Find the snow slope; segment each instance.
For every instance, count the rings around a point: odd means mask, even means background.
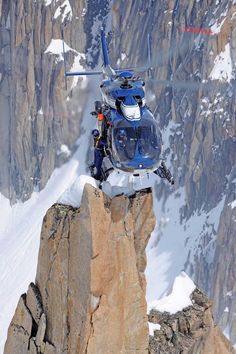
[[[44,216],[48,208],[58,200],[66,190],[68,190],[62,199],[70,196],[71,204],[75,204],[79,205],[84,184],[87,182],[95,186],[98,184],[93,178],[86,176],[87,170],[87,153],[90,142],[90,133],[97,121],[90,118],[87,119],[93,105],[92,97],[99,97],[95,87],[98,87],[91,78],[89,87],[93,90],[86,109],[84,113],[81,128],[82,134],[77,143],[78,149],[69,162],[54,171],[46,186],[40,193],[34,192],[29,200],[24,203],[19,202],[11,207],[9,201],[0,194],[1,217],[0,222],[0,267],[1,271],[0,278],[1,283],[0,292],[0,353],[2,353],[7,333],[7,329],[16,307],[19,298],[22,293],[26,292],[29,283],[35,280],[41,227]]]
[[[70,185],[76,177],[78,168],[78,161],[74,158],[61,168],[55,171],[44,189],[39,193],[35,192],[27,202],[23,203],[19,202],[11,207],[8,200],[0,195],[1,212],[4,212],[4,218],[1,218],[0,235],[0,267],[1,271],[0,278],[1,285],[0,290],[0,331],[1,335],[0,342],[0,352],[3,352],[3,347],[6,337],[8,326],[13,315],[20,295],[26,291],[29,284],[35,278],[41,226],[44,215],[46,211],[57,199],[64,190],[66,186]]]
[[[215,236],[218,226],[221,212],[223,209],[225,197],[222,199],[217,206],[208,213],[202,210],[194,214],[187,220],[181,220],[181,210],[185,204],[185,192],[184,188],[179,188],[176,192],[171,194],[165,203],[161,200],[154,198],[154,209],[157,221],[156,226],[151,236],[147,249],[147,267],[145,272],[147,280],[147,301],[150,303],[168,294],[172,285],[177,277],[186,266],[186,262],[193,263],[194,258],[199,252],[203,252],[207,262],[211,263],[214,253],[214,244]],[[204,249],[201,248],[201,240],[207,234],[212,239]]]

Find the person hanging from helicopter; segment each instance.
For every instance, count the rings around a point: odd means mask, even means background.
[[[124,130],[126,129],[121,129],[123,128],[119,129],[116,137],[117,141],[119,145],[119,146],[123,148],[126,144],[127,140],[128,140],[126,131]]]
[[[91,131],[94,141],[94,160],[93,164],[89,166],[90,172],[91,172],[91,176],[96,179],[102,181],[103,177],[102,176],[102,165],[103,159],[106,155],[107,153],[106,151],[108,146],[106,138],[102,135],[100,133],[98,129],[93,129],[92,132]]]
[[[110,110],[108,106],[104,104],[101,103],[101,101],[95,101],[95,110],[90,113],[91,115],[96,116],[97,120],[98,129],[100,134],[101,134],[106,141],[107,138],[107,132],[110,126],[109,120],[108,117]]]
[[[100,101],[95,101],[95,111],[91,112],[91,115],[96,116],[97,119],[98,129],[101,135],[103,132],[104,118],[103,106],[102,105]]]

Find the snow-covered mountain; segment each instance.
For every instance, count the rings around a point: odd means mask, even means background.
[[[61,30],[63,29],[69,69],[85,68],[85,59],[93,66],[97,64],[99,53],[98,29],[104,24],[114,32],[110,48],[114,63],[124,66],[143,64],[146,59],[148,33],[151,41],[153,70],[152,79],[172,80],[179,82],[173,87],[160,86],[153,80],[147,85],[148,102],[157,118],[163,133],[164,155],[175,176],[176,183],[173,189],[159,181],[154,188],[156,196],[154,203],[157,223],[147,249],[147,300],[151,302],[168,294],[175,279],[183,269],[193,278],[197,285],[213,298],[215,304],[214,311],[217,321],[234,344],[236,340],[235,300],[236,292],[235,280],[236,190],[236,153],[235,77],[236,1],[139,1],[82,1],[40,0],[36,2],[21,0],[6,2],[0,0],[0,58],[1,156],[0,187],[2,195],[1,200],[0,242],[1,262],[0,316],[1,350],[5,340],[7,328],[20,295],[34,278],[36,270],[40,228],[45,211],[70,187],[70,192],[62,196],[73,203],[79,200],[83,186],[88,177],[77,180],[77,176],[87,174],[89,135],[96,122],[88,114],[93,108],[93,101],[99,97],[97,82],[91,79],[78,82],[72,79],[68,82],[68,92],[64,90]],[[196,90],[191,81],[211,83]],[[211,35],[195,30],[201,28],[211,29]],[[58,169],[54,169],[69,159],[68,163]],[[68,93],[74,87],[72,98]],[[159,287],[153,286],[158,281]]]

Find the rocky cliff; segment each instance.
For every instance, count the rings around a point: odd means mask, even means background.
[[[22,296],[19,301],[16,312],[9,327],[8,336],[5,348],[4,354],[45,353],[69,353],[73,354],[80,353],[100,354],[109,353],[148,353],[148,331],[147,310],[145,296],[146,284],[144,274],[146,263],[145,247],[155,223],[152,207],[152,192],[138,193],[132,198],[121,196],[116,197],[111,200],[100,191],[86,184],[81,206],[77,209],[57,204],[50,208],[44,219],[42,230],[37,272],[35,284],[30,285],[27,294]]]
[[[169,237],[170,243],[175,233],[168,237],[167,227],[174,215],[178,215],[174,220],[183,227],[178,235],[180,245],[184,234],[186,235],[181,250],[183,261],[182,266],[195,281],[214,301],[214,311],[217,321],[228,334],[234,344],[236,340],[235,311],[235,254],[233,245],[236,233],[235,213],[236,209],[233,202],[236,198],[235,192],[236,164],[236,108],[235,104],[236,40],[236,1],[153,1],[115,1],[112,10],[112,22],[115,35],[112,51],[115,59],[120,53],[124,53],[120,62],[122,66],[141,64],[147,62],[147,34],[150,38],[153,70],[149,75],[148,96],[150,104],[162,130],[164,146],[164,156],[173,170],[176,183],[175,190],[171,192],[163,183],[158,186],[156,193],[159,203],[163,205],[162,221],[158,224],[157,241]],[[169,84],[160,84],[157,80],[170,80]],[[207,82],[206,87],[198,82]],[[205,33],[198,31],[205,28]],[[175,229],[174,221],[171,230]]]
[[[21,296],[9,328],[4,354],[70,354],[83,353],[96,354],[130,354],[179,353],[226,354],[235,353],[230,344],[213,322],[210,301],[197,289],[192,294],[193,305],[173,315],[152,310],[148,316],[145,296],[146,284],[144,273],[146,262],[145,248],[155,223],[151,190],[139,192],[129,198],[123,195],[109,199],[104,193],[87,184],[84,191],[81,207],[77,209],[61,204],[55,204],[48,211],[43,221],[36,279],[35,283],[29,285],[27,293]],[[149,335],[148,322],[161,325],[159,330],[154,331],[154,336]]]
[[[193,305],[186,308],[184,310],[172,315],[166,312],[162,313],[152,309],[149,315],[149,321],[156,324],[157,322],[160,326],[160,329],[154,331],[154,336],[150,336],[150,354],[160,353],[163,354],[178,354],[182,353],[187,354],[231,354],[236,353],[231,344],[222,333],[218,327],[214,325],[212,314],[212,305],[206,296],[205,297],[199,289],[195,289],[191,295]]]
[[[66,145],[73,150],[75,142],[80,134],[81,114],[84,108],[86,100],[86,89],[80,86],[80,80],[68,79],[66,90],[64,78],[64,68],[62,52],[62,36],[64,37],[67,62],[67,70],[79,70],[86,65],[85,51],[91,50],[91,55],[86,57],[91,65],[97,60],[96,47],[93,42],[92,30],[94,23],[102,25],[106,20],[109,2],[104,0],[99,7],[94,6],[93,1],[85,1],[41,0],[34,2],[27,0],[19,0],[15,1],[0,1],[0,99],[1,115],[0,126],[1,136],[0,143],[1,153],[0,189],[2,193],[10,198],[12,202],[17,198],[25,200],[29,198],[34,187],[42,190],[55,167],[65,161],[68,156],[67,151],[60,147]],[[78,94],[74,92],[73,97],[69,96],[71,89],[77,86],[81,88],[79,96],[80,101],[78,106]]]

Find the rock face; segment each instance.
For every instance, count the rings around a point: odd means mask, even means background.
[[[162,313],[152,309],[149,315],[149,322],[161,324],[160,330],[154,330],[154,336],[150,336],[150,342],[149,346],[150,350],[150,354],[160,353],[161,354],[214,354],[231,354],[236,353],[231,344],[221,332],[219,328],[214,325],[211,309],[212,305],[208,298],[201,293],[198,289],[195,289],[191,296],[194,305],[186,308],[184,310],[171,315],[166,312]]]
[[[138,193],[130,199],[122,195],[109,200],[101,191],[86,184],[83,196],[81,207],[77,209],[58,204],[51,207],[45,216],[42,229],[36,280],[36,285],[31,284],[27,293],[20,301],[13,319],[9,328],[4,354],[45,353],[67,353],[74,354],[78,353],[101,354],[108,353],[121,354],[148,353],[148,333],[147,310],[145,296],[145,280],[144,273],[146,262],[145,248],[150,234],[155,226],[155,221],[152,209],[152,195],[150,191]]]
[[[15,314],[11,322],[8,333],[8,339],[6,345],[5,351],[3,352],[10,353],[27,353],[30,339],[32,331],[32,324],[33,320],[28,308],[27,307],[25,301],[25,296],[22,296],[19,301],[16,310]]]
[[[191,218],[204,212],[211,216],[214,212],[214,208],[220,207],[219,216],[212,222],[203,223],[196,242],[186,258],[185,269],[198,286],[214,300],[214,312],[217,322],[221,325],[223,330],[227,327],[232,343],[236,342],[235,310],[236,306],[235,269],[235,218],[236,208],[230,208],[229,203],[236,199],[235,190],[236,166],[236,116],[235,95],[236,21],[236,2],[224,0],[217,2],[205,0],[201,1],[132,1],[122,2],[116,0],[112,8],[112,21],[114,32],[120,34],[114,37],[112,51],[115,59],[121,53],[127,54],[120,57],[121,66],[141,64],[147,61],[147,35],[149,34],[154,67],[150,86],[147,85],[152,95],[149,102],[163,132],[164,154],[174,172],[176,196],[182,188],[182,196],[185,202],[178,211],[180,216],[178,222],[191,224]],[[211,73],[215,72],[220,53],[228,58],[226,66],[230,71],[220,79],[220,70],[224,70],[223,65],[218,68],[218,79],[212,81]],[[162,184],[157,191],[159,203],[167,204],[171,191]],[[176,81],[174,86],[159,85],[155,79]],[[206,80],[211,84],[207,88],[203,86],[197,90],[197,83]],[[214,35],[209,35],[198,32],[199,29],[213,30]],[[187,249],[187,236],[191,241],[193,234],[185,236]],[[185,30],[192,27],[195,32]],[[227,263],[221,260],[227,258]],[[192,86],[191,81],[196,82]]]
[[[199,237],[186,258],[185,269],[195,281],[214,301],[214,311],[217,321],[224,329],[228,326],[232,343],[236,341],[235,311],[236,307],[235,266],[235,254],[232,250],[235,233],[235,208],[230,209],[228,204],[235,200],[236,156],[236,126],[235,85],[236,39],[236,2],[226,0],[218,1],[168,0],[158,1],[112,1],[110,16],[114,34],[111,50],[114,64],[119,56],[121,66],[131,66],[146,63],[147,43],[149,33],[154,67],[153,78],[184,82],[209,80],[218,55],[223,52],[231,63],[232,71],[221,85],[223,80],[214,80],[207,90],[202,86],[196,92],[193,85],[176,87],[163,87],[151,82],[151,96],[149,102],[164,134],[165,149],[164,154],[172,166],[177,188],[185,189],[185,203],[179,210],[180,222],[184,222],[203,210],[209,214],[223,201],[219,225],[204,224]],[[65,100],[69,93],[64,93],[63,63],[58,55],[44,53],[53,39],[60,39],[62,28],[66,43],[80,53],[90,54],[89,62],[93,66],[99,55],[99,46],[93,36],[93,30],[106,22],[110,1],[83,1],[69,0],[73,15],[64,15],[63,0],[40,0],[33,2],[28,0],[0,1],[0,105],[1,109],[0,130],[1,167],[0,172],[0,191],[13,201],[17,198],[27,199],[34,188],[43,188],[55,166],[64,161],[65,157],[57,154],[62,143],[72,147],[79,134],[81,113],[78,109],[78,102],[66,105]],[[199,28],[215,31],[214,35],[184,31],[189,27]],[[168,199],[170,191],[162,184],[157,192],[164,202]],[[74,62],[75,53],[71,50],[67,55],[69,69]],[[79,101],[82,109],[87,98],[79,95]],[[221,262],[222,249],[227,262]],[[59,9],[62,15],[54,16]],[[71,88],[72,79],[67,85]]]
[[[0,127],[1,135],[0,144],[1,152],[0,191],[14,202],[16,198],[24,200],[29,198],[33,188],[43,188],[55,167],[66,160],[67,156],[60,149],[63,143],[72,148],[80,133],[81,114],[86,101],[85,91],[79,84],[80,80],[68,79],[68,89],[65,88],[63,58],[61,54],[62,48],[62,31],[66,45],[72,49],[67,51],[67,70],[77,70],[79,65],[85,65],[85,51],[92,47],[91,29],[96,18],[96,23],[100,22],[101,26],[105,24],[108,11],[108,0],[102,0],[100,6],[94,6],[93,2],[70,0],[40,0],[33,2],[29,0],[18,0],[14,1],[0,1],[0,100],[1,114]],[[80,88],[79,101],[74,91],[74,101],[70,95],[71,89],[78,84]],[[99,52],[93,47],[94,54],[90,56],[90,64],[97,59]],[[98,21],[98,15],[103,19]]]
[[[30,284],[27,293],[21,296],[14,316],[10,324],[4,354],[113,354],[152,354],[156,353],[165,354],[212,354],[236,354],[229,342],[214,324],[211,309],[211,302],[197,288],[192,294],[193,305],[173,315],[152,310],[148,316],[145,296],[146,284],[144,273],[146,262],[145,250],[150,234],[154,228],[155,222],[152,206],[152,194],[150,190],[139,192],[129,198],[123,195],[110,199],[103,192],[87,184],[84,190],[81,207],[77,209],[57,203],[49,209],[44,219],[42,228],[36,282]],[[160,323],[161,329],[154,332],[154,336],[148,335],[148,322]]]

